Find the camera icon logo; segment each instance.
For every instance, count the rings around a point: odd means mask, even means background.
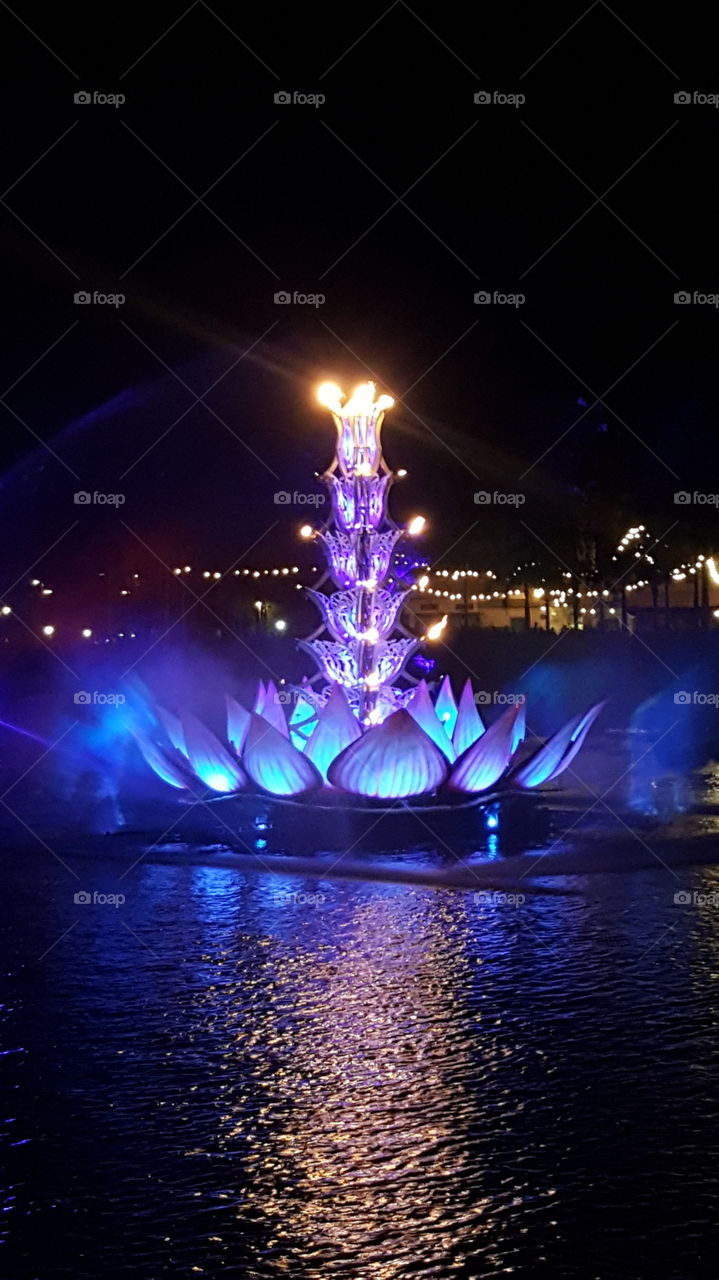
[[[79,291],[74,294],[74,303],[78,305],[87,305],[92,303],[92,297],[90,293],[86,291]]]
[[[92,895],[87,891],[77,891],[74,895],[74,904],[85,905],[92,903]]]
[[[474,493],[474,503],[478,505],[487,505],[491,503],[491,494],[487,491],[478,491]]]
[[[476,704],[484,706],[491,704],[492,700],[492,694],[487,691],[476,691],[474,700]]]
[[[290,304],[292,300],[290,292],[285,291],[279,291],[274,294],[274,304],[286,305]]]
[[[674,303],[677,305],[690,305],[692,300],[691,295],[688,291],[681,290],[675,293],[674,296]]]
[[[87,505],[91,503],[91,494],[86,491],[77,491],[73,496],[73,500],[76,505]]]
[[[74,103],[84,105],[92,103],[92,95],[86,91],[79,91],[74,94]]]
[[[685,705],[690,704],[692,700],[692,694],[688,691],[679,691],[674,694],[674,703],[678,705]]]
[[[492,96],[491,92],[484,90],[486,91],[479,91],[474,94],[474,100],[475,104],[483,105],[490,104],[492,100]]]
[[[287,505],[291,503],[291,494],[287,491],[279,491],[274,493],[274,503],[277,505]]]
[[[279,91],[274,94],[274,100],[275,104],[286,105],[292,103],[292,95],[286,91]]]
[[[676,905],[690,905],[692,901],[692,895],[690,891],[684,890],[674,892],[673,900]]]
[[[89,705],[92,701],[92,695],[86,691],[77,691],[74,695],[74,703],[80,705]]]
[[[487,291],[480,291],[474,294],[474,303],[478,305],[487,305],[491,303],[491,294]]]
[[[678,91],[674,93],[674,103],[676,104],[683,105],[690,104],[692,100],[691,92],[686,91]]]
[[[686,505],[691,503],[691,494],[687,491],[678,491],[674,493],[674,503],[677,505]]]

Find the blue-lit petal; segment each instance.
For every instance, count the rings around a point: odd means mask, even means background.
[[[519,786],[528,789],[552,780],[561,774],[571,763],[580,749],[591,726],[604,705],[603,701],[591,708],[585,715],[574,718],[554,735],[516,774],[515,780]]]
[[[182,723],[190,762],[197,777],[208,787],[215,791],[223,793],[236,791],[243,785],[245,778],[242,769],[219,739],[191,713],[184,713]]]
[[[464,754],[458,761],[450,775],[449,786],[453,789],[467,793],[477,794],[493,786],[505,771],[512,757],[515,728],[521,706],[513,706],[503,713],[499,718]]]
[[[352,711],[340,686],[334,685],[325,705],[320,712],[315,730],[305,748],[305,756],[313,762],[326,780],[329,767],[334,759],[349,745],[362,735],[357,718]]]
[[[290,739],[299,750],[303,751],[309,739],[317,726],[317,708],[305,697],[300,693],[298,693],[290,717]]]
[[[406,710],[401,709],[389,716],[382,724],[373,727],[343,751],[330,767],[328,775],[331,784],[351,794],[387,800],[421,795],[435,790],[446,779],[447,765],[444,755]]]
[[[227,737],[237,754],[241,754],[250,723],[250,713],[230,695],[226,695],[227,719]]]
[[[515,722],[512,746],[512,756],[516,752],[518,748],[524,740],[526,735],[526,704],[523,700],[519,707],[518,714]]]
[[[158,704],[156,708],[157,717],[173,747],[188,759],[188,753],[181,721],[178,717]]]
[[[436,713],[445,730],[447,735],[451,740],[457,719],[458,709],[448,674],[443,680],[435,702]]]
[[[189,779],[184,776],[181,770],[167,755],[163,750],[143,734],[136,733],[135,737],[139,748],[145,760],[159,778],[171,786],[183,790],[188,789]]]

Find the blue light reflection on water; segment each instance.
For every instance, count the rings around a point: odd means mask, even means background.
[[[12,976],[4,1025],[14,1074],[12,1141],[32,1141],[10,1153],[20,1162],[19,1210],[7,1215],[35,1251],[46,1237],[55,1247],[55,1274],[95,1277],[101,1274],[217,1273],[223,1267],[243,1276],[485,1276],[510,1268],[519,1275],[687,1276],[685,1251],[709,1225],[719,1205],[711,1135],[717,1119],[714,979],[719,968],[719,912],[675,908],[676,878],[665,871],[579,880],[579,897],[529,897],[523,902],[391,885],[341,883],[317,877],[242,875],[223,867],[141,865],[122,881],[123,908],[75,907],[75,884],[61,867],[32,858],[24,868],[9,864],[11,915],[2,936]],[[115,866],[87,863],[82,886],[107,892],[119,888]],[[718,886],[715,869],[683,873],[678,886]]]

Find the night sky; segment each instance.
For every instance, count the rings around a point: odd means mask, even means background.
[[[577,527],[589,525],[612,542],[635,520],[678,547],[711,548],[717,507],[673,502],[676,490],[719,491],[713,462],[717,399],[714,369],[719,312],[713,304],[675,304],[676,292],[718,292],[716,158],[718,109],[708,102],[674,103],[676,92],[719,94],[709,11],[695,4],[662,12],[637,5],[472,6],[370,5],[322,16],[321,9],[198,3],[156,6],[128,18],[123,8],[24,6],[0,11],[5,51],[3,169],[2,495],[0,518],[6,587],[41,555],[42,573],[67,574],[98,559],[241,562],[292,563],[306,509],[273,501],[277,490],[313,492],[313,474],[332,458],[332,423],[312,398],[317,381],[330,377],[348,389],[370,376],[399,399],[384,430],[387,461],[411,472],[392,499],[397,519],[422,511],[431,521],[425,549],[433,561],[508,566],[518,558],[567,559]],[[78,490],[124,494],[122,508],[73,503]],[[475,504],[477,490],[524,494],[522,507]],[[125,295],[121,306],[74,303],[80,291]],[[524,296],[521,305],[474,303],[479,293]],[[320,304],[274,302],[280,292],[325,297]],[[77,94],[125,94],[124,103],[73,101]],[[476,93],[526,96],[526,102],[474,102]],[[325,102],[274,102],[277,94],[324,95]]]

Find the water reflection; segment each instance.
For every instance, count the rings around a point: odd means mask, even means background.
[[[47,1240],[53,1249],[52,1266],[35,1265],[30,1273],[96,1280],[97,1275],[232,1274],[247,1278],[394,1280],[407,1276],[478,1278],[513,1271],[523,1276],[687,1277],[686,1250],[717,1217],[719,1198],[710,1135],[719,1121],[715,1080],[719,1068],[715,1000],[719,944],[719,905],[674,902],[675,891],[713,893],[719,886],[715,868],[671,874],[667,870],[572,879],[580,895],[509,900],[509,895],[442,892],[425,888],[239,874],[226,867],[140,865],[126,880],[123,912],[89,908],[40,966],[36,959],[77,917],[64,868],[45,863],[42,877],[18,867],[7,936],[12,942],[6,1042],[28,1050],[13,1073],[14,1154],[21,1162],[10,1219],[23,1238],[23,1265]],[[117,887],[117,868],[97,866],[88,887]]]
[[[307,905],[282,908],[290,923],[272,922],[276,937],[292,933],[296,944],[290,951],[274,948],[272,936],[257,941],[262,954],[248,1009],[234,989],[225,992],[225,1025],[229,1041],[226,1066],[239,1073],[223,1087],[218,1142],[223,1155],[241,1155],[247,1184],[239,1220],[263,1226],[268,1250],[280,1267],[290,1269],[303,1259],[308,1278],[338,1273],[389,1278],[416,1267],[423,1274],[446,1274],[447,1259],[481,1255],[488,1266],[500,1266],[490,1209],[496,1213],[498,1188],[487,1184],[484,1167],[473,1155],[473,1145],[494,1128],[519,1116],[524,1104],[493,1079],[513,1053],[505,1030],[482,1018],[466,999],[477,978],[476,961],[467,945],[467,914],[483,911],[492,949],[493,918],[508,908],[475,907],[473,900],[414,894],[394,886],[361,894],[340,916],[335,908],[325,930],[313,919],[309,946],[302,938],[307,929]],[[509,1178],[500,1198],[517,1199],[516,1181]],[[205,998],[216,1014],[217,990],[212,988]],[[317,947],[317,927],[325,934]]]

